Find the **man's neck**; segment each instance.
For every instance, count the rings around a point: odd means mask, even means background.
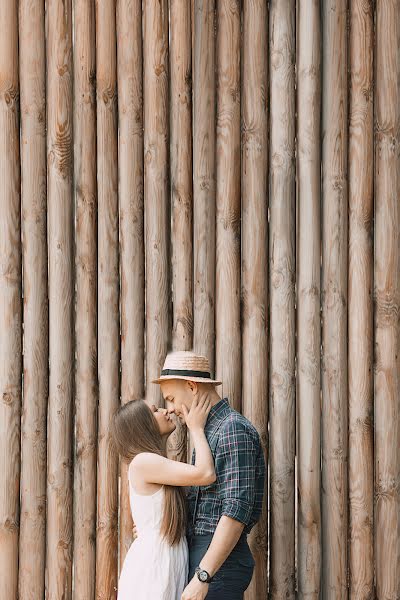
[[[208,397],[210,401],[210,403],[212,407],[219,403],[220,402],[222,398],[219,395],[215,390],[213,390],[208,393]]]

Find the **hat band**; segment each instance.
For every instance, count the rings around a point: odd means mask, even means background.
[[[164,369],[161,373],[162,376],[169,375],[186,376],[190,377],[190,376],[210,379],[210,372],[197,371],[193,370],[182,370],[168,369]]]

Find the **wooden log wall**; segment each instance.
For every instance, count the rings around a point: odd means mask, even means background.
[[[320,145],[321,96],[321,33],[320,2],[316,0],[312,2],[300,2],[298,6],[297,33],[297,228],[297,431],[297,488],[298,492],[297,533],[297,586],[299,598],[319,599],[320,593],[321,543],[321,517],[320,496],[321,492],[320,449],[321,433],[320,429],[321,413],[320,393],[321,375],[320,349],[321,345],[320,300],[320,258],[321,236],[320,220],[321,212],[320,167],[321,150]],[[310,27],[313,32],[312,44],[309,40]]]
[[[111,450],[108,426],[118,404],[143,397],[157,405],[164,403],[159,388],[149,381],[159,374],[168,349],[193,349],[209,357],[213,372],[224,381],[222,392],[259,430],[268,467],[262,518],[249,538],[257,566],[245,600],[273,598],[391,599],[400,597],[400,54],[400,3],[396,0],[159,0],[9,0],[0,7],[0,599],[114,600],[117,596],[118,575],[133,538],[126,469]],[[169,455],[178,461],[187,459],[186,430],[181,426],[170,440]]]

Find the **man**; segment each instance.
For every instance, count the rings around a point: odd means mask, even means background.
[[[265,470],[264,456],[257,431],[249,421],[229,406],[228,399],[220,397],[215,388],[222,383],[211,379],[208,360],[191,352],[175,352],[167,355],[160,378],[153,382],[160,384],[164,399],[169,405],[168,412],[176,415],[183,421],[182,405],[190,409],[194,398],[208,397],[212,406],[204,429],[215,461],[216,482],[207,486],[190,488],[188,496],[189,506],[188,540],[189,548],[189,582],[182,596],[182,600],[242,600],[244,592],[250,583],[254,568],[254,561],[247,543],[247,535],[260,517],[263,497]],[[192,464],[195,458],[193,451]]]

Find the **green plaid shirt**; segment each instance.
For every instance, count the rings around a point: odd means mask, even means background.
[[[248,533],[260,517],[263,499],[265,468],[264,457],[258,432],[248,420],[230,407],[228,400],[224,398],[210,410],[206,425],[205,433],[214,458],[217,479],[212,485],[197,487],[190,487],[188,492],[189,512],[189,534],[201,535],[214,532],[222,515],[228,516],[244,524],[244,531]],[[192,465],[195,461],[195,451],[193,451]]]

